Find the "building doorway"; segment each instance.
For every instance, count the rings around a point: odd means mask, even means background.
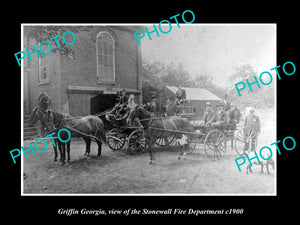
[[[114,104],[115,106],[116,98],[117,96],[114,94],[100,94],[90,99],[90,111],[91,115],[97,114],[107,110],[113,108]]]
[[[100,94],[90,99],[90,114],[93,115],[100,113],[112,108],[115,105],[117,96],[116,94]],[[105,115],[103,115],[99,117],[104,123],[106,131],[107,130],[113,129],[110,123],[106,120]]]

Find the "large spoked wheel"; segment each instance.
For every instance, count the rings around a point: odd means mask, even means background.
[[[141,130],[135,130],[129,135],[128,142],[128,153],[131,154],[137,153],[143,151],[145,148],[145,141],[144,132]]]
[[[108,145],[113,151],[118,150],[120,150],[125,145],[126,139],[124,135],[120,133],[115,129],[112,129],[108,134],[107,141]],[[113,138],[114,137],[116,138]]]
[[[224,133],[222,131],[218,130],[211,130],[206,136],[204,143],[204,150],[207,157],[214,161],[217,160],[218,160],[224,156],[226,151],[226,137]]]
[[[249,152],[253,151],[256,149],[257,145],[257,133],[254,129],[246,127],[242,127],[244,128],[239,129],[236,134],[234,138],[234,146],[236,151],[238,155],[242,155],[246,153],[246,151]]]
[[[155,140],[155,144],[161,147],[163,147],[168,146],[174,142],[175,138],[175,136],[173,135],[166,137],[160,137]]]

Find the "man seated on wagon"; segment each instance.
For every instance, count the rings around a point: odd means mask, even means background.
[[[128,99],[128,102],[124,102],[116,112],[116,120],[120,122],[118,123],[122,126],[125,126],[126,124],[126,120],[129,115],[130,111],[134,110],[138,105],[139,104],[135,103],[135,96],[132,94],[131,93]]]
[[[122,104],[127,104],[128,100],[129,97],[127,96],[125,88],[124,90],[123,88],[120,92],[119,103]]]
[[[132,94],[131,94],[128,99],[128,103],[126,108],[129,108],[127,109],[125,110],[127,111],[134,110],[138,105],[139,104],[135,103],[135,96]]]
[[[212,104],[209,102],[208,101],[205,105],[205,110],[203,119],[204,123],[204,125],[209,126],[213,123],[212,122],[216,120],[216,114],[212,107]]]
[[[225,112],[229,111],[231,107],[231,105],[229,101],[228,100],[228,96],[226,93],[223,97],[223,100],[224,108],[223,108]]]
[[[165,111],[165,116],[172,116],[180,114],[180,107],[178,107],[178,106],[175,101],[176,100],[171,100],[170,96],[169,98],[168,96],[166,100]]]
[[[117,127],[126,125],[125,120],[128,117],[130,109],[126,106],[128,106],[128,102],[125,102],[125,100],[127,101],[130,99],[126,96],[126,92],[123,90],[122,89],[120,98],[118,98],[117,97],[115,106],[108,112],[107,112],[105,117],[107,121],[111,122],[112,126]],[[132,99],[131,102],[131,106],[133,106]]]
[[[176,96],[177,102],[176,100],[177,104],[180,104],[184,102],[185,99],[186,101],[186,91],[184,89],[180,88],[180,87],[177,83],[176,87],[179,89],[176,91]]]
[[[127,106],[129,97],[127,96],[126,91],[127,90],[123,89],[120,91],[120,95],[118,104],[120,105],[120,109],[123,110],[123,108],[125,108]]]
[[[196,123],[195,126],[200,129],[201,133],[206,133],[206,129],[210,127],[212,123],[216,120],[216,114],[212,107],[212,104],[210,102],[206,102],[205,105],[205,109],[203,119],[204,120],[199,123]]]
[[[117,99],[117,101],[115,105],[111,110],[107,112],[105,116],[106,120],[110,122],[113,127],[117,127],[118,126],[117,123],[116,119],[118,114],[119,114],[119,112],[121,104],[119,103],[119,99]]]
[[[228,116],[226,112],[224,110],[224,104],[221,102],[219,102],[216,107],[217,107],[216,117],[215,121],[210,125],[212,125],[212,129],[219,129],[224,125],[228,123]]]
[[[154,115],[158,115],[159,113],[159,102],[157,98],[157,95],[152,95],[151,97],[150,106],[150,110],[148,110],[154,114]]]

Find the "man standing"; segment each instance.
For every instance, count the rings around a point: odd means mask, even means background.
[[[249,113],[246,117],[245,119],[244,126],[249,127],[247,128],[251,128],[258,134],[259,134],[261,130],[260,125],[260,120],[258,116],[254,114],[255,112],[255,111],[254,107],[250,107],[249,109]]]
[[[175,86],[179,89],[176,91],[177,104],[181,104],[186,98],[186,91],[184,89],[180,88],[178,84]]]
[[[38,98],[38,104],[40,108],[40,109],[44,111],[48,109],[50,105],[50,98],[47,93],[43,92]]]
[[[45,116],[48,109],[49,109],[50,103],[50,98],[48,94],[44,92],[38,97],[38,106],[41,110],[43,114],[43,116]],[[38,120],[35,126],[38,132],[38,136],[41,137],[45,136],[46,134],[46,129],[45,131],[46,126],[43,122],[39,121]]]
[[[245,142],[244,151],[244,152],[248,150],[253,151],[254,151],[257,145],[257,138],[261,132],[260,121],[259,117],[254,114],[255,112],[254,106],[249,108],[249,113],[246,117],[245,120],[244,125],[246,128],[245,133],[246,131],[247,136],[249,136],[252,138],[247,142]],[[251,131],[251,129],[255,131],[255,133],[250,133]]]

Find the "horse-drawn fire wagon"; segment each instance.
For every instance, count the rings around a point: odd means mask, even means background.
[[[227,141],[231,141],[231,147],[234,148],[239,155],[243,154],[249,149],[253,149],[253,146],[256,145],[256,132],[250,128],[242,127],[238,129],[238,123],[239,119],[217,126],[205,126],[202,121],[192,121],[193,115],[190,105],[188,110],[181,107],[180,112],[176,115],[172,115],[168,116],[164,115],[158,116],[148,112],[143,106],[139,106],[131,111],[126,120],[115,120],[114,128],[108,132],[107,143],[112,150],[118,150],[124,147],[127,142],[127,148],[129,153],[141,152],[145,149],[147,143],[147,148],[151,148],[154,144],[161,147],[166,146],[174,147],[179,145],[183,145],[187,146],[187,154],[200,149],[200,145],[205,147],[204,148],[205,155],[212,160],[219,160],[225,155],[227,146]],[[180,142],[184,136],[186,137],[184,142]],[[138,120],[134,127],[132,124]],[[132,126],[128,125],[129,122]]]

